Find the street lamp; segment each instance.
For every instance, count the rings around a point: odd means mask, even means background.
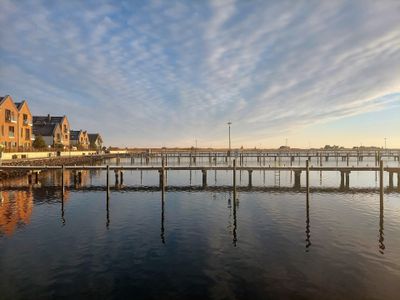
[[[229,145],[229,155],[230,157],[231,147],[231,126],[232,122],[230,121],[226,124],[228,124],[228,129]]]

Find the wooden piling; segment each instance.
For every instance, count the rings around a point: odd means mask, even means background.
[[[307,193],[309,193],[309,171],[310,165],[309,167],[309,162],[307,159],[306,164],[306,185]]]
[[[380,192],[381,198],[383,198],[384,190],[384,180],[383,182],[384,174],[384,167],[383,160],[380,160],[380,167],[379,178]]]
[[[235,204],[236,201],[236,159],[233,159],[233,170],[232,168],[233,172],[233,200]]]
[[[107,165],[106,170],[106,184],[107,200],[110,196],[110,192],[109,177],[109,165]]]

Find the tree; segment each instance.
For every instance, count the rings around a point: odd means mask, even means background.
[[[46,148],[46,144],[42,136],[40,136],[40,135],[36,137],[32,145],[35,149],[41,149]]]

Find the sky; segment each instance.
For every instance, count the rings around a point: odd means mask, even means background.
[[[388,147],[400,147],[400,1],[391,0],[327,1],[270,1],[264,0],[174,1],[77,1],[22,1],[0,0],[0,95],[11,95],[15,102],[27,99],[33,115],[67,115],[73,129],[101,133],[106,145],[137,147],[185,146],[228,147],[228,121],[232,122],[231,133],[232,147],[271,148],[287,144],[292,147],[319,147],[329,144],[349,146],[370,145],[383,146],[386,137]]]

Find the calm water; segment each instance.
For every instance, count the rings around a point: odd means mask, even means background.
[[[68,190],[62,206],[59,188],[60,173],[42,173],[39,186],[28,187],[25,179],[2,184],[0,204],[0,299],[92,298],[183,299],[265,299],[269,298],[318,299],[398,299],[400,292],[400,192],[388,189],[381,202],[375,173],[351,173],[349,192],[339,190],[340,175],[335,173],[311,173],[312,191],[307,199],[306,192],[291,189],[293,179],[289,171],[280,174],[253,172],[253,185],[264,188],[239,192],[236,207],[230,192],[231,174],[223,172],[208,174],[209,190],[200,190],[201,172],[180,172],[168,173],[168,184],[175,187],[165,193],[163,202],[161,192],[153,188],[141,188],[158,184],[157,173],[125,172],[124,187],[113,189],[108,203],[102,186],[106,180],[103,172],[87,172],[83,174],[82,185]],[[242,186],[247,186],[247,173],[243,173],[241,181]],[[373,165],[373,160],[362,163]],[[398,162],[387,162],[397,167]],[[328,164],[337,165],[335,160]],[[121,164],[131,164],[126,160]],[[271,188],[278,185],[283,188]]]

